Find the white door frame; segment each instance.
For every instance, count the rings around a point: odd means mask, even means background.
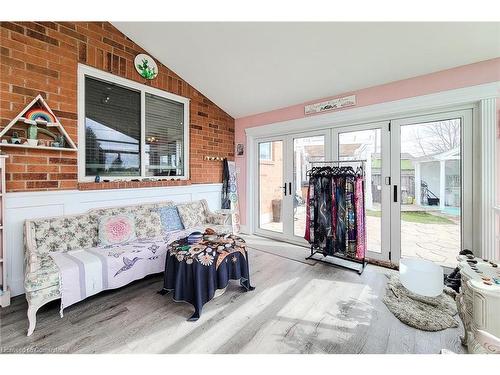
[[[374,252],[367,249],[366,257],[372,259],[383,261],[390,261],[390,231],[383,229],[390,227],[391,220],[390,213],[391,204],[390,203],[390,192],[391,186],[385,184],[386,177],[390,177],[391,168],[390,149],[390,136],[389,127],[390,121],[378,122],[334,128],[332,134],[333,156],[335,160],[339,160],[338,139],[339,134],[343,133],[360,131],[377,129],[381,129],[381,158],[382,162],[381,175],[381,193],[382,199],[381,212],[381,253]],[[365,181],[365,189],[371,189],[371,181]]]
[[[401,149],[400,134],[401,126],[432,122],[448,119],[454,119],[459,118],[461,121],[461,174],[461,249],[473,249],[473,180],[473,162],[474,158],[473,153],[473,108],[461,110],[437,113],[398,119],[391,121],[391,168],[392,184],[391,189],[397,188],[396,201],[391,195],[391,241],[392,261],[398,265],[401,258],[401,233],[400,180],[400,155]]]
[[[263,143],[280,141],[282,142],[283,172],[283,185],[286,181],[286,177],[285,173],[287,169],[288,160],[287,149],[287,142],[288,144],[287,136],[274,136],[270,137],[264,137],[255,140],[253,151],[256,156],[255,161],[256,165],[254,166],[256,179],[254,192],[255,196],[253,202],[254,205],[253,210],[255,213],[252,224],[255,234],[266,237],[270,237],[281,240],[286,240],[287,236],[285,225],[285,220],[283,220],[283,232],[276,232],[260,228],[260,213],[259,204],[260,202],[259,197],[260,193],[259,168],[260,157],[259,144]],[[286,217],[288,209],[288,201],[283,193],[283,198],[281,210],[282,210],[282,218]]]

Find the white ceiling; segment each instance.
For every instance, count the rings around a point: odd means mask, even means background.
[[[237,118],[300,103],[467,64],[500,56],[500,23],[198,23],[152,22],[112,22],[116,27],[226,111],[233,117]]]

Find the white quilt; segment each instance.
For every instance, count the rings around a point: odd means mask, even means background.
[[[151,239],[138,240],[125,244],[114,245],[64,252],[54,252],[50,253],[59,269],[60,277],[61,307],[60,312],[62,317],[65,308],[86,298],[105,290],[119,288],[135,280],[141,279],[148,275],[164,271],[167,248],[170,243],[178,239],[185,237],[191,233],[194,229],[171,232],[164,236]]]

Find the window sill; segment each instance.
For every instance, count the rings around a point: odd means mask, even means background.
[[[158,187],[177,186],[182,186],[191,185],[191,180],[167,180],[165,181],[121,181],[99,182],[100,183],[92,182],[82,182],[78,183],[78,190],[96,190],[119,189],[142,188]]]

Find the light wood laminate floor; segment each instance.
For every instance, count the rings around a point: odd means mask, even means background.
[[[59,318],[59,300],[39,309],[36,331],[31,337],[26,337],[27,322],[24,296],[13,298],[11,307],[0,309],[0,352],[85,353],[438,353],[444,348],[457,352],[464,352],[459,340],[463,327],[436,332],[424,332],[404,325],[390,313],[382,302],[387,279],[385,274],[392,271],[369,265],[360,277],[356,272],[327,266],[313,261],[304,261],[305,249],[252,237],[247,239],[249,245],[251,280],[256,289],[243,294],[236,282],[230,284],[225,293],[206,304],[201,317],[197,322],[186,322],[194,310],[189,304],[173,302],[170,295],[162,296],[156,293],[162,286],[162,275],[154,275],[117,290],[105,292],[79,303],[65,310],[64,318]]]

